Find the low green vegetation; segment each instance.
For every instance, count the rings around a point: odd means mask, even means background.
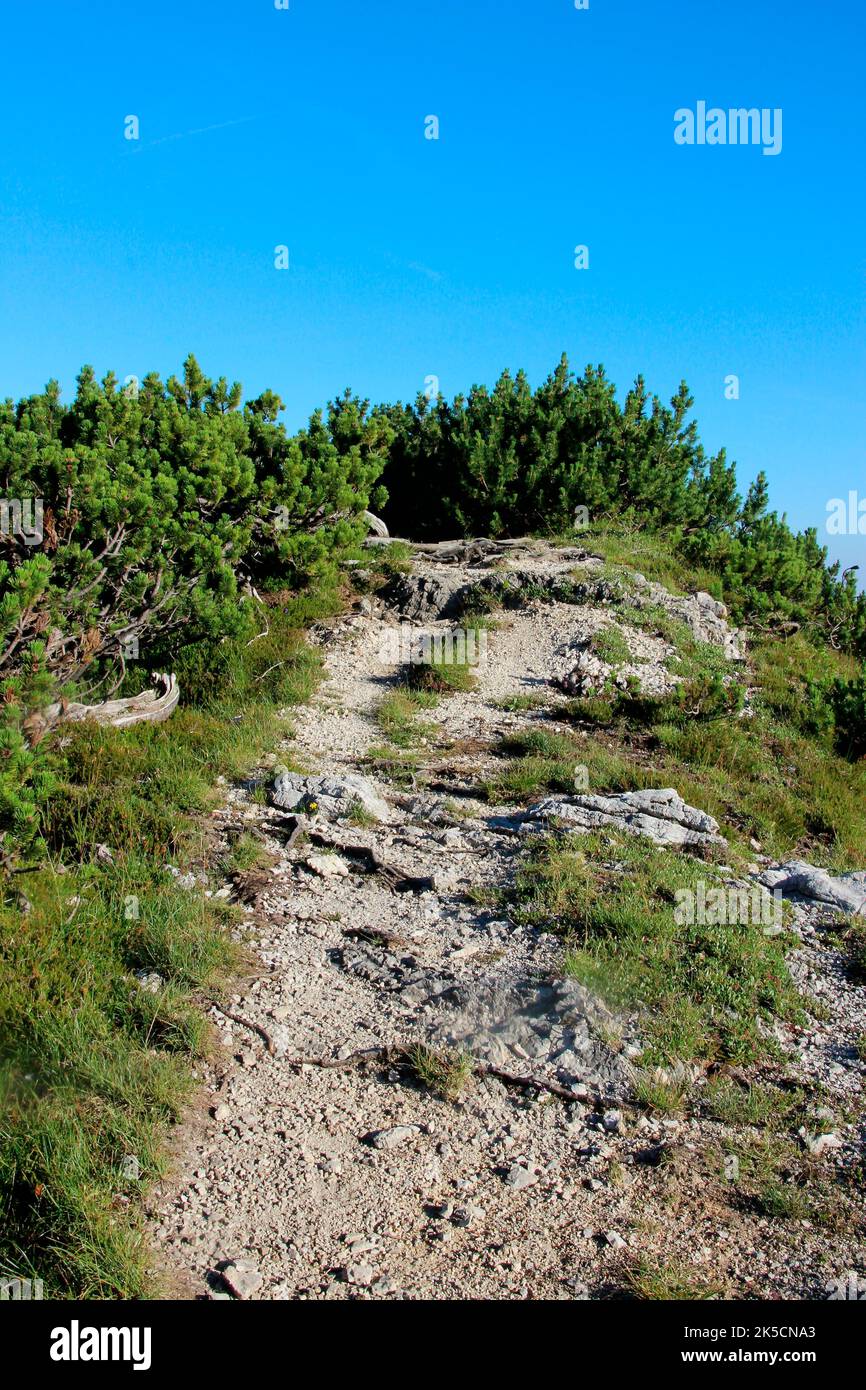
[[[0,1272],[43,1279],[47,1298],[129,1298],[151,1294],[139,1226],[148,1184],[162,1173],[165,1127],[178,1119],[191,1090],[190,1061],[211,1046],[200,1001],[243,968],[242,948],[232,942],[233,909],[181,884],[169,870],[206,872],[211,853],[207,814],[217,801],[216,778],[240,779],[290,731],[282,710],[307,698],[315,687],[319,660],[305,643],[299,625],[333,610],[335,597],[322,590],[314,604],[310,595],[269,612],[270,634],[259,642],[233,641],[218,649],[219,670],[205,669],[195,648],[183,653],[189,688],[196,684],[196,707],[183,706],[168,723],[118,730],[87,724],[70,727],[50,758],[55,785],[41,812],[40,835],[46,849],[42,862],[10,882],[0,918]],[[233,843],[218,872],[243,872],[258,863],[262,847],[244,834]]]
[[[503,770],[484,784],[483,791],[491,802],[528,802],[549,792],[572,793],[579,788],[585,790],[583,773],[577,769],[585,769],[589,790],[634,790],[649,784],[639,765],[619,751],[611,742],[578,738],[572,735],[540,729],[503,736],[496,750],[503,755]]]
[[[697,890],[698,882],[713,883],[712,867],[685,855],[666,852],[639,838],[611,834],[538,839],[519,871],[513,894],[519,920],[562,934],[565,970],[617,1008],[639,1007],[644,1011],[647,1047],[641,1063],[646,1066],[693,1058],[751,1061],[773,1050],[760,1029],[760,1019],[802,1018],[802,1009],[785,964],[785,938],[765,936],[759,924],[737,925],[677,923],[675,911],[677,889]]]
[[[710,1079],[701,1093],[702,1107],[709,1116],[728,1126],[747,1126],[779,1128],[786,1125],[794,1129],[793,1118],[804,1113],[806,1101],[805,1093],[797,1088],[787,1089],[758,1082],[745,1084],[722,1075]]]
[[[398,748],[391,744],[371,745],[362,761],[369,772],[396,787],[406,789],[413,787],[421,767],[421,760],[417,750]]]
[[[600,659],[613,666],[626,664],[632,661],[629,647],[620,629],[610,626],[595,631],[590,640],[590,648]]]
[[[799,644],[800,674],[790,673],[794,692],[775,672],[773,648],[784,658],[787,646],[779,642],[761,644],[752,656],[753,706],[747,717],[738,714],[743,701],[744,677],[728,683],[706,676],[684,681],[670,696],[646,697],[625,692],[574,700],[556,707],[556,714],[574,723],[580,736],[539,728],[504,737],[499,745],[504,767],[484,785],[491,801],[530,801],[550,792],[569,794],[577,790],[603,794],[655,786],[675,786],[686,801],[714,815],[735,847],[746,857],[753,838],[773,857],[813,859],[839,871],[861,867],[866,833],[866,759],[855,763],[838,755],[831,735],[809,732],[796,692],[808,684],[807,654]]]
[[[806,1221],[831,1231],[850,1229],[851,1222],[861,1223],[856,1178],[851,1172],[834,1177],[808,1156],[797,1142],[790,1128],[781,1125],[775,1129],[745,1129],[731,1133],[722,1143],[719,1159],[722,1170],[729,1173],[729,1201],[736,1208],[772,1221],[800,1223]]]
[[[418,1082],[443,1099],[452,1101],[462,1094],[472,1076],[472,1060],[466,1052],[451,1050],[439,1050],[423,1045],[419,1045],[410,1050],[408,1060],[412,1073]]]
[[[419,719],[419,712],[436,707],[438,696],[434,692],[409,686],[401,686],[384,696],[376,712],[377,723],[390,743],[399,748],[409,748],[430,738],[435,731],[435,726]]]
[[[444,694],[464,693],[474,689],[478,683],[470,665],[464,661],[449,660],[435,654],[430,660],[414,663],[406,668],[405,679],[411,690],[421,693]]]
[[[497,702],[497,707],[506,712],[515,713],[527,712],[544,709],[550,705],[550,699],[549,694],[542,692],[532,692],[523,694],[518,694],[506,697]]]
[[[725,1289],[721,1284],[701,1279],[695,1271],[674,1258],[666,1261],[641,1259],[628,1270],[626,1278],[626,1289],[635,1299],[651,1301],[695,1301],[719,1299],[725,1297]]]

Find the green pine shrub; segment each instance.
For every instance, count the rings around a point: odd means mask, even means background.
[[[65,407],[55,380],[40,395],[0,404],[0,464],[5,498],[42,501],[42,527],[38,547],[16,531],[0,536],[0,853],[3,862],[37,842],[38,812],[49,790],[50,733],[43,715],[48,704],[68,695],[91,702],[142,689],[151,671],[181,669],[193,698],[230,685],[245,671],[254,693],[272,695],[286,673],[286,661],[266,634],[259,647],[262,671],[253,675],[237,656],[237,642],[255,638],[262,620],[261,595],[309,590],[311,612],[323,590],[334,588],[340,562],[355,551],[367,528],[360,513],[383,500],[375,485],[391,432],[386,420],[370,417],[368,405],[347,392],[293,437],[278,420],[283,403],[270,391],[241,406],[241,386],[207,378],[191,355],[180,379],[148,375],[139,386],[121,386],[111,373],[98,383],[91,368],[81,370],[74,402]]]
[[[581,377],[573,374],[564,355],[554,372],[533,393],[524,374],[503,373],[492,390],[476,385],[467,395],[379,407],[374,414],[386,420],[393,434],[382,479],[390,499],[384,514],[393,532],[423,541],[469,535],[567,534],[590,545],[616,528],[627,533],[626,557],[634,565],[641,535],[663,533],[664,568],[701,570],[698,583],[726,601],[736,622],[748,621],[769,631],[816,630],[821,640],[866,656],[866,595],[858,594],[853,574],[840,579],[838,564],[830,564],[813,528],[797,535],[768,505],[767,482],[760,474],[743,501],[737,490],[735,470],[723,451],[707,457],[689,413],[694,402],[684,381],[668,405],[649,393],[641,376],[620,404],[603,368],[588,366]]]
[[[829,689],[827,699],[833,714],[834,736],[838,751],[845,757],[856,760],[866,757],[866,666],[851,681],[836,677]]]

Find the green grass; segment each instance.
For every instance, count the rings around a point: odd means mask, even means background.
[[[221,861],[221,867],[226,874],[247,872],[264,862],[267,857],[267,852],[260,841],[250,834],[246,832],[239,835]]]
[[[759,1019],[802,1017],[801,1006],[785,965],[783,937],[768,938],[755,926],[676,924],[674,910],[677,889],[695,889],[699,879],[712,884],[713,868],[686,855],[660,851],[647,842],[613,833],[576,838],[548,837],[535,842],[517,876],[514,892],[516,914],[522,922],[561,933],[565,947],[563,970],[600,995],[614,1008],[641,1008],[647,1047],[641,1062],[646,1066],[696,1058],[747,1061],[766,1056],[771,1050],[759,1027]]]
[[[686,1107],[690,1090],[689,1086],[685,1079],[671,1080],[658,1079],[651,1073],[638,1073],[634,1085],[634,1094],[637,1101],[651,1111],[670,1116],[681,1114]]]
[[[619,629],[611,625],[598,630],[592,635],[589,645],[594,654],[607,663],[613,666],[627,664],[632,661],[631,653],[628,644]]]
[[[180,887],[166,869],[210,862],[209,811],[217,802],[216,778],[241,778],[289,731],[282,710],[309,697],[318,679],[319,662],[298,627],[334,608],[333,593],[268,610],[269,635],[252,643],[225,643],[214,652],[187,648],[177,666],[185,704],[164,724],[120,731],[79,724],[63,731],[54,755],[61,787],[46,809],[44,831],[51,855],[37,871],[18,876],[0,914],[0,1273],[42,1278],[47,1298],[131,1298],[151,1295],[140,1228],[146,1187],[162,1172],[166,1127],[179,1118],[191,1090],[190,1060],[209,1048],[209,1029],[199,1005],[200,991],[217,992],[241,960],[227,928],[236,920],[233,908]],[[220,868],[242,871],[257,863],[261,849],[252,837],[240,836]],[[156,972],[163,982],[155,994],[141,989],[134,971]],[[100,842],[112,848],[114,863],[100,864],[93,853]],[[122,1176],[126,1156],[138,1159],[140,1179]],[[31,909],[23,916],[14,899],[23,889]]]
[[[731,1200],[741,1208],[772,1221],[797,1222],[808,1220],[829,1230],[851,1229],[851,1222],[860,1223],[859,1196],[850,1178],[836,1181],[803,1154],[791,1135],[780,1130],[747,1131],[734,1136],[725,1144],[725,1152],[737,1162],[737,1176],[731,1187]]]
[[[439,660],[435,659],[414,663],[406,667],[404,674],[404,681],[411,690],[417,693],[449,694],[470,692],[476,688],[477,680],[470,665],[464,662]]]
[[[532,692],[530,693],[513,695],[495,702],[496,707],[506,712],[517,713],[543,709],[549,706],[551,702],[549,694],[541,692]]]
[[[492,802],[530,802],[550,792],[567,794],[576,792],[576,768],[585,768],[589,792],[634,790],[654,783],[640,765],[618,750],[598,741],[540,729],[503,736],[496,750],[506,759],[503,769],[484,783],[483,794]]]
[[[392,745],[374,745],[369,748],[363,759],[364,765],[371,773],[400,788],[412,788],[422,765],[418,751],[397,748]]]
[[[237,958],[224,929],[225,911],[199,894],[182,890],[150,861],[130,858],[111,866],[58,876],[48,868],[28,877],[31,907],[24,930],[10,909],[0,911],[0,1071],[3,1102],[0,1126],[0,1188],[3,1192],[0,1269],[43,1278],[48,1296],[114,1298],[137,1296],[147,1292],[136,1225],[145,1185],[161,1174],[161,1141],[165,1123],[178,1118],[190,1084],[186,1056],[203,1051],[207,1028],[192,999],[196,988],[217,988]],[[141,989],[135,970],[157,971],[165,983],[156,995]],[[126,1154],[138,1158],[143,1180],[129,1185],[119,1174]]]
[[[725,1297],[725,1291],[723,1286],[701,1278],[679,1260],[669,1260],[662,1262],[657,1260],[641,1259],[627,1272],[627,1290],[637,1299],[649,1301],[679,1301],[710,1300]]]
[[[686,801],[715,816],[730,841],[748,855],[748,839],[757,838],[766,853],[777,858],[802,857],[837,871],[861,867],[866,839],[866,759],[854,764],[836,755],[829,740],[806,733],[784,719],[782,692],[756,687],[754,713],[748,718],[736,717],[737,697],[711,677],[685,682],[680,694],[655,700],[626,694],[571,701],[560,711],[589,735],[568,745],[559,734],[510,735],[499,747],[512,761],[486,788],[493,800],[526,800],[550,791],[571,791],[571,762],[587,766],[590,791],[601,794],[652,786],[674,786]],[[756,661],[756,681],[773,665],[765,650]]]
[[[372,547],[367,560],[367,568],[386,580],[396,574],[410,573],[412,566],[412,558],[413,552],[411,544],[404,541],[397,540],[385,545]]]
[[[788,1091],[758,1083],[743,1085],[727,1077],[711,1078],[702,1092],[702,1105],[710,1117],[730,1126],[747,1126],[780,1128],[790,1123],[794,1115],[803,1110],[806,1098],[800,1090]]]
[[[446,1100],[454,1100],[464,1091],[472,1075],[472,1060],[465,1052],[450,1050],[438,1050],[419,1044],[412,1049],[408,1059],[413,1074],[420,1083],[435,1094]]]
[[[647,530],[625,526],[614,520],[604,520],[593,524],[579,535],[580,543],[605,559],[607,577],[621,579],[629,585],[627,570],[638,570],[648,579],[662,584],[672,592],[682,594],[698,589],[711,593],[717,600],[722,598],[722,583],[718,575],[695,566],[676,552],[676,537],[661,530]]]
[[[435,732],[435,725],[419,720],[419,711],[432,708],[438,703],[438,695],[432,691],[402,686],[384,696],[376,711],[376,718],[378,725],[389,742],[399,748],[410,748],[427,739]]]

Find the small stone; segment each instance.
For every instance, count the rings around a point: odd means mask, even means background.
[[[347,1282],[363,1287],[369,1287],[372,1283],[375,1277],[375,1271],[371,1265],[364,1263],[356,1263],[345,1268],[345,1277]]]
[[[398,1125],[390,1128],[372,1132],[366,1136],[366,1141],[378,1150],[388,1150],[398,1147],[420,1132],[420,1125]]]
[[[248,1298],[260,1288],[264,1281],[263,1276],[250,1261],[237,1261],[228,1263],[221,1271],[221,1276],[226,1286],[235,1297],[242,1300]]]
[[[843,1147],[843,1141],[836,1134],[829,1134],[822,1134],[815,1137],[805,1136],[804,1141],[809,1153],[815,1156],[820,1156],[825,1150]]]
[[[138,1158],[134,1155],[126,1155],[122,1161],[121,1170],[123,1178],[136,1181],[140,1178],[141,1174],[140,1164]]]
[[[351,1255],[356,1258],[360,1256],[371,1252],[377,1249],[377,1241],[361,1236],[347,1241]]]
[[[602,1123],[605,1130],[610,1133],[614,1133],[619,1130],[621,1122],[621,1112],[615,1109],[611,1109],[604,1112]]]
[[[220,1103],[214,1107],[212,1113],[215,1120],[222,1123],[228,1120],[231,1115],[231,1110],[229,1106],[224,1103]]]
[[[604,1240],[610,1247],[616,1250],[626,1247],[626,1242],[622,1236],[613,1229],[604,1233]]]
[[[472,1204],[459,1208],[455,1209],[451,1217],[452,1224],[460,1228],[466,1228],[484,1218],[485,1214],[485,1209],[477,1205]]]
[[[141,989],[145,992],[153,994],[159,993],[164,983],[163,977],[158,972],[142,969],[135,971],[135,976]]]
[[[537,1182],[537,1177],[523,1165],[515,1163],[509,1169],[504,1179],[506,1184],[519,1191],[533,1185]]]
[[[373,1292],[381,1295],[385,1295],[397,1292],[398,1288],[394,1281],[389,1277],[385,1275],[379,1275],[373,1282],[371,1286]]]
[[[316,854],[308,856],[305,862],[305,866],[321,877],[325,878],[342,877],[348,876],[350,872],[349,865],[337,854]]]

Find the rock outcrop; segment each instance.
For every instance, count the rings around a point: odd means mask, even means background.
[[[369,780],[359,775],[347,773],[339,777],[311,776],[285,771],[276,777],[271,793],[271,803],[284,810],[301,810],[308,800],[315,800],[319,813],[327,819],[339,819],[347,815],[358,805],[377,821],[387,821],[390,816],[389,805]]]
[[[758,879],[768,889],[779,889],[783,896],[808,899],[849,914],[866,916],[866,871],[858,871],[834,877],[827,872],[804,861],[793,860],[765,869]]]
[[[706,813],[686,804],[675,789],[650,789],[605,796],[585,794],[567,797],[551,796],[529,808],[521,829],[530,833],[538,823],[560,822],[565,829],[583,834],[608,826],[651,839],[656,845],[679,848],[684,847],[726,846],[727,842],[719,833],[718,823]]]

